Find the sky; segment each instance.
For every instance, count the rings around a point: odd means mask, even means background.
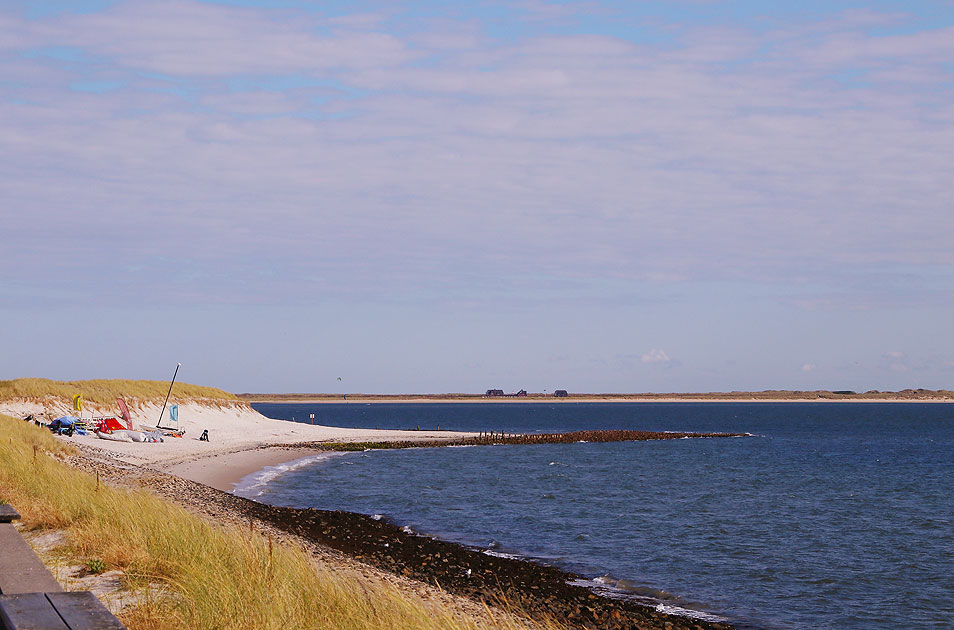
[[[169,379],[180,361],[180,380],[240,392],[436,393],[485,391],[664,392],[784,389],[954,389],[954,10],[954,1],[480,0],[465,3],[295,0],[1,1],[0,25],[0,377]]]

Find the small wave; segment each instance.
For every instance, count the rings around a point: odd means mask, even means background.
[[[589,579],[576,579],[568,581],[569,585],[587,588],[599,595],[611,599],[632,601],[654,607],[656,611],[667,614],[711,622],[728,622],[727,618],[678,605],[672,602],[680,601],[678,597],[663,590],[639,585],[627,580],[620,580],[608,575]]]
[[[627,580],[617,580],[613,586],[621,591],[655,599],[661,601],[673,601],[678,598],[674,595],[664,590],[649,587]]]
[[[381,514],[374,514],[370,517],[372,520],[379,521],[383,519],[383,515]]]
[[[268,484],[285,474],[313,464],[319,461],[348,454],[343,452],[329,452],[327,453],[318,453],[273,466],[267,466],[263,469],[242,478],[235,486],[232,493],[238,496],[253,499],[262,495],[267,489]]]
[[[520,559],[521,556],[500,551],[494,551],[501,548],[500,542],[494,540],[489,543],[486,549],[482,551],[483,554],[494,557],[513,559]]]
[[[696,619],[704,621],[719,623],[728,622],[728,619],[720,616],[695,610],[684,608],[677,606],[660,603],[655,606],[656,611],[661,613]]]

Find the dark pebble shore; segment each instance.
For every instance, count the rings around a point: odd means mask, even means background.
[[[570,584],[586,577],[528,560],[487,554],[482,550],[413,533],[385,520],[350,512],[271,506],[175,476],[136,467],[117,466],[107,461],[96,448],[84,447],[87,456],[72,457],[72,464],[110,479],[135,478],[135,485],[150,488],[158,494],[217,519],[223,517],[232,522],[257,522],[336,551],[379,569],[440,587],[445,591],[491,605],[511,605],[531,615],[555,619],[570,627],[591,630],[733,630],[731,625],[658,612],[655,608],[630,600],[602,596],[587,587]],[[689,434],[665,434],[640,439],[677,439]],[[729,437],[725,434],[695,434],[691,437]],[[396,446],[421,447],[421,443],[409,443]],[[328,444],[309,444],[314,448]]]
[[[532,614],[549,615],[577,628],[620,630],[628,629],[663,630],[728,630],[733,626],[658,612],[652,607],[625,600],[599,596],[586,587],[572,585],[568,582],[586,578],[527,560],[495,556],[459,544],[410,533],[391,523],[357,513],[271,506],[231,495],[233,509],[278,528],[337,550],[365,563],[428,583],[436,584],[446,591],[494,604],[503,599]]]

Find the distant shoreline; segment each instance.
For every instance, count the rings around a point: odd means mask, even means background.
[[[918,389],[893,392],[845,393],[826,391],[771,391],[761,392],[630,394],[570,394],[565,397],[557,397],[551,394],[540,394],[493,396],[474,394],[284,394],[245,393],[238,395],[241,400],[250,403],[306,403],[310,404],[409,403],[627,403],[678,403],[695,402],[708,403],[731,402],[735,403],[750,402],[780,403],[831,402],[937,403],[954,403],[954,391]]]

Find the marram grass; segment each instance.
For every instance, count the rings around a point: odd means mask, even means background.
[[[0,400],[7,400],[16,398],[31,399],[39,399],[53,397],[71,400],[76,394],[80,394],[85,402],[97,404],[113,404],[116,398],[144,401],[149,400],[162,400],[169,390],[169,381],[159,381],[115,379],[105,379],[78,381],[59,381],[37,378],[23,378],[0,382]],[[172,389],[172,396],[176,398],[208,399],[220,401],[239,401],[238,396],[216,388],[192,385],[176,382]]]
[[[246,528],[213,525],[171,503],[141,490],[115,489],[99,483],[90,474],[71,468],[59,460],[72,448],[42,428],[0,414],[0,500],[15,505],[28,529],[63,529],[70,544],[64,552],[80,565],[94,558],[109,568],[125,571],[124,584],[145,593],[142,603],[120,614],[130,630],[215,629],[302,629],[467,630],[492,627],[513,629],[525,627],[527,621],[519,616],[475,619],[408,594],[386,584],[319,564],[298,548],[277,543]]]

